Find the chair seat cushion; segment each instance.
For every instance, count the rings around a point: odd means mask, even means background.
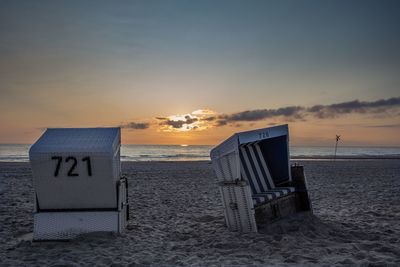
[[[269,190],[261,193],[255,194],[251,197],[253,197],[253,204],[256,205],[262,204],[274,199],[282,197],[294,192],[295,192],[295,188],[293,187],[276,187],[275,189]]]

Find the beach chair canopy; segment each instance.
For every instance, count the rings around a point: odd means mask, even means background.
[[[58,128],[56,129],[48,129],[30,149],[29,154],[33,176],[33,180],[39,209],[100,209],[117,207],[117,183],[120,178],[120,128]]]
[[[237,133],[232,136],[211,150],[210,154],[212,165],[217,177],[223,205],[227,227],[232,231],[249,232],[257,232],[259,227],[275,220],[300,211],[312,211],[307,191],[304,173],[302,166],[290,166],[288,124],[272,127]]]
[[[289,140],[288,129],[288,125],[282,125],[273,127],[237,133],[216,147],[211,152],[211,156],[213,167],[216,172],[218,179],[223,182],[238,180],[244,180],[248,182],[251,188],[253,195],[263,193],[269,190],[275,190],[278,186],[281,192],[285,192],[280,186],[287,182],[291,181],[289,154],[289,148],[288,144]]]

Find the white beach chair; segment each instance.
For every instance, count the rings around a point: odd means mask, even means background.
[[[228,228],[233,231],[248,232],[257,232],[259,226],[299,211],[311,211],[311,204],[309,200],[303,167],[298,165],[290,166],[288,125],[283,125],[239,133],[235,134],[212,150],[210,154],[212,165],[217,177],[225,211],[225,217]]]
[[[127,191],[127,182],[125,178],[121,178],[120,151],[120,128],[68,128],[64,129],[48,129],[30,149],[29,154],[33,177],[33,182],[35,193],[34,220],[34,240],[51,240],[70,239],[82,233],[105,231],[120,233],[124,230],[128,216]]]

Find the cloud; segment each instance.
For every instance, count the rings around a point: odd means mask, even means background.
[[[213,115],[216,113],[212,110],[208,109],[198,109],[200,110],[196,110],[191,113],[191,114],[196,115],[204,116],[205,115]]]
[[[223,114],[218,116],[217,125],[222,126],[232,122],[244,122],[257,121],[269,118],[277,117],[279,116],[299,118],[299,119],[304,116],[300,113],[306,108],[299,106],[290,106],[276,109],[263,109],[249,110],[241,112],[230,114]]]
[[[260,109],[250,110],[229,114],[222,114],[218,116],[216,121],[215,126],[223,126],[238,122],[251,122],[280,117],[284,117],[287,121],[300,120],[305,120],[307,116],[311,116],[322,119],[332,118],[347,114],[354,113],[362,114],[367,113],[382,113],[387,111],[390,109],[400,107],[400,96],[387,99],[383,99],[375,101],[362,101],[356,100],[326,105],[317,104],[311,107],[295,106],[291,106],[274,109]]]
[[[215,126],[220,127],[220,126],[224,126],[228,124],[228,121],[225,119],[220,119],[216,122]]]
[[[206,121],[212,121],[216,120],[216,117],[214,116],[210,116],[212,117],[207,117],[202,120]]]
[[[216,112],[208,109],[200,109],[192,112],[188,114],[180,114],[168,116],[164,116],[156,117],[161,131],[170,132],[176,132],[189,131],[193,130],[200,131],[207,129],[214,126],[209,122],[216,120],[217,118]]]
[[[307,112],[319,118],[331,118],[336,117],[343,114],[358,113],[380,113],[385,111],[391,108],[400,106],[400,97],[395,98],[383,99],[369,102],[356,100],[334,104],[328,105],[316,105],[311,107],[307,109]]]
[[[371,128],[400,128],[400,124],[385,124],[383,125],[366,125],[362,127]]]
[[[121,128],[130,129],[140,130],[147,129],[150,127],[150,123],[144,122],[131,122],[120,126]]]
[[[305,121],[310,118],[327,119],[354,113],[355,114],[378,114],[382,113],[386,116],[390,115],[395,117],[400,115],[393,109],[400,108],[400,97],[392,97],[394,98],[383,99],[372,101],[363,101],[355,100],[331,104],[327,105],[319,104],[309,107],[297,105],[282,107],[274,109],[261,109],[247,110],[239,112],[223,114],[219,114],[209,109],[200,109],[188,114],[180,115],[162,116],[154,118],[158,121],[160,131],[172,132],[189,131],[194,130],[199,131],[214,127],[220,127],[228,125],[235,127],[239,127],[244,123],[253,123],[259,121],[267,120],[268,125],[274,125],[283,120],[287,122],[294,121]],[[391,113],[387,113],[388,110],[395,111]],[[378,127],[385,127],[383,126],[375,126]]]
[[[188,115],[186,117],[185,115],[186,122],[184,123],[189,124],[191,124],[199,120],[197,118],[193,118]]]
[[[161,125],[165,125],[170,126],[175,129],[177,129],[181,128],[185,125],[189,125],[194,123],[198,121],[198,118],[192,117],[189,115],[187,115],[183,118],[185,119],[174,119],[162,118],[158,118],[156,119],[163,120],[160,124]]]

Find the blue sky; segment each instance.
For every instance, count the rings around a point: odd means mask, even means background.
[[[353,100],[372,101],[399,96],[400,72],[400,2],[396,1],[280,1],[0,1],[0,83],[2,123],[15,130],[0,138],[4,142],[17,131],[30,131],[24,128],[27,113],[33,126],[89,124],[98,114],[108,124],[172,114],[183,114],[197,109],[206,108],[222,113],[229,113],[258,108],[278,108],[293,105],[310,106],[320,104],[325,105]],[[99,106],[110,106],[106,113],[100,110]]]

